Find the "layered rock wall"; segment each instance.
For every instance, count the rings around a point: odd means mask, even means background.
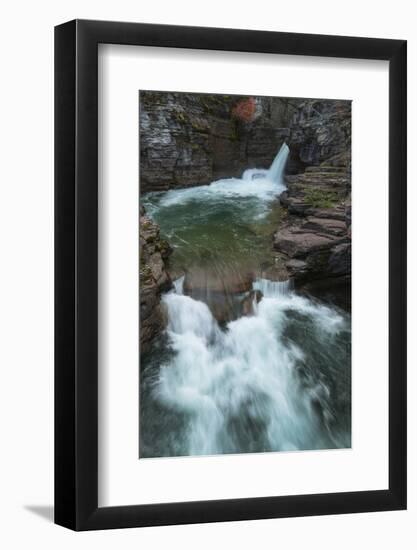
[[[229,177],[239,177],[246,168],[268,168],[285,140],[291,149],[287,169],[290,174],[302,173],[308,166],[318,166],[330,158],[347,155],[347,144],[350,140],[350,101],[316,100],[293,98],[255,97],[167,92],[140,91],[140,193],[207,184],[217,179]]]
[[[295,107],[285,99],[262,97],[252,97],[164,92],[140,91],[140,185],[141,193],[208,184],[214,180],[230,177],[239,177],[246,168],[268,168],[272,162],[284,140],[288,140],[290,134],[289,123],[295,113]]]
[[[171,253],[171,249],[168,243],[160,237],[159,226],[148,217],[142,207],[140,213],[140,262],[139,266],[140,284],[140,352],[144,353],[148,350],[153,339],[162,332],[165,327],[165,318],[160,299],[161,292],[168,290],[173,286],[166,268],[166,260]]]
[[[289,275],[295,282],[297,286],[321,293],[334,293],[337,286],[341,305],[350,308],[351,248],[351,103],[347,101],[333,101],[307,100],[296,113],[291,124],[290,146],[293,163],[301,172],[286,176],[287,191],[280,197],[281,203],[287,211],[286,219],[274,235],[273,242],[274,248],[286,257],[286,267]]]

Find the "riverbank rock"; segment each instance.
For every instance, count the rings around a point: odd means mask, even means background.
[[[339,295],[345,288],[345,293],[350,293],[351,264],[351,153],[350,102],[307,100],[303,108],[296,113],[292,122],[291,141],[292,169],[300,172],[287,174],[285,178],[287,189],[280,197],[281,204],[287,211],[287,216],[273,236],[273,246],[276,251],[287,257],[286,268],[298,289],[316,290],[321,294],[335,288]]]
[[[287,263],[287,267],[296,279],[298,276],[314,278],[330,273],[335,273],[333,267],[342,250],[347,252],[350,247],[350,226],[351,222],[350,193],[350,178],[347,172],[340,171],[336,174],[325,170],[307,171],[297,176],[291,176],[287,178],[287,190],[282,198],[281,203],[288,211],[288,215],[281,227],[274,235],[274,248],[279,252],[283,253],[290,259],[295,259],[302,263],[293,262]],[[345,262],[345,268],[350,270],[349,263]]]
[[[165,318],[160,301],[161,293],[172,288],[172,283],[166,268],[166,260],[172,251],[168,243],[160,237],[159,226],[146,215],[145,210],[141,206],[140,215],[140,263],[139,267],[140,291],[140,353],[148,351],[152,340],[165,329]]]

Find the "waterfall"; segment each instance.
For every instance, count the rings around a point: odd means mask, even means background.
[[[282,185],[283,185],[283,177],[284,171],[288,157],[289,153],[289,148],[285,142],[284,142],[269,169],[268,174],[268,178],[273,181]]]
[[[258,290],[262,292],[263,297],[268,298],[277,298],[281,296],[285,296],[289,294],[291,286],[291,280],[283,281],[271,281],[267,279],[261,278],[257,278],[253,283],[253,290]]]
[[[285,188],[283,177],[285,168],[289,153],[289,148],[284,141],[278,152],[269,169],[250,168],[245,170],[242,176],[242,181],[264,180],[268,180]]]
[[[185,277],[184,275],[173,281],[173,284],[176,294],[181,295],[183,294],[183,289]]]

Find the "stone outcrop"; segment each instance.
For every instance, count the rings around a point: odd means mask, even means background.
[[[336,166],[337,164],[350,167],[351,114],[351,101],[306,99],[307,100],[288,100],[295,101],[293,115],[290,124],[290,136],[288,142],[290,149],[290,157],[288,167],[289,173],[299,173],[304,171],[307,167],[320,165],[331,161]]]
[[[296,287],[313,291],[317,289],[321,293],[334,287],[342,288],[345,292],[344,305],[349,305],[351,266],[351,199],[350,102],[333,101],[329,102],[308,100],[302,109],[294,116],[290,147],[295,164],[300,168],[302,163],[307,164],[300,173],[286,175],[287,191],[280,196],[281,205],[287,210],[287,215],[280,227],[273,237],[273,248],[287,257],[286,268],[289,276],[295,281]]]
[[[165,326],[165,319],[163,310],[160,301],[160,296],[162,292],[168,290],[172,287],[172,283],[166,268],[165,262],[171,252],[171,248],[165,240],[161,239],[158,225],[148,217],[142,207],[140,213],[140,263],[139,267],[140,281],[140,353],[147,352],[153,339],[162,332]]]

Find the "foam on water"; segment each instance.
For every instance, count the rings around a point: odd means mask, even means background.
[[[269,169],[247,169],[243,174],[241,178],[233,178],[221,179],[210,184],[211,185],[198,186],[186,189],[173,190],[165,192],[158,205],[164,207],[180,204],[184,204],[190,201],[197,201],[201,202],[226,198],[234,198],[255,197],[261,200],[268,201],[273,200],[286,189],[283,179],[283,171],[288,158],[289,150],[288,146],[284,143],[281,147],[274,161]]]
[[[190,201],[197,201],[201,202],[214,200],[218,200],[222,198],[234,198],[255,197],[267,201],[271,201],[278,195],[285,190],[285,186],[279,185],[265,177],[257,179],[240,179],[234,178],[218,180],[206,186],[199,186],[188,189],[176,190],[169,191],[165,193],[160,202],[160,206],[166,207],[178,204],[184,204]]]
[[[260,436],[264,450],[293,450],[307,448],[319,448],[324,444],[319,418],[314,412],[314,403],[319,401],[324,411],[331,411],[329,390],[323,381],[312,387],[310,392],[304,392],[296,375],[297,365],[307,359],[300,347],[284,337],[289,312],[293,311],[315,322],[319,328],[316,336],[323,341],[324,333],[333,336],[344,328],[343,318],[335,311],[322,305],[317,305],[305,298],[297,296],[282,285],[263,279],[254,283],[254,288],[265,289],[265,294],[254,315],[231,321],[223,331],[206,305],[187,296],[171,293],[162,297],[168,313],[168,334],[173,357],[161,367],[158,381],[154,388],[154,397],[166,406],[181,414],[190,415],[183,442],[188,454],[214,454],[236,450],[239,441],[245,440],[250,450],[252,437]]]

